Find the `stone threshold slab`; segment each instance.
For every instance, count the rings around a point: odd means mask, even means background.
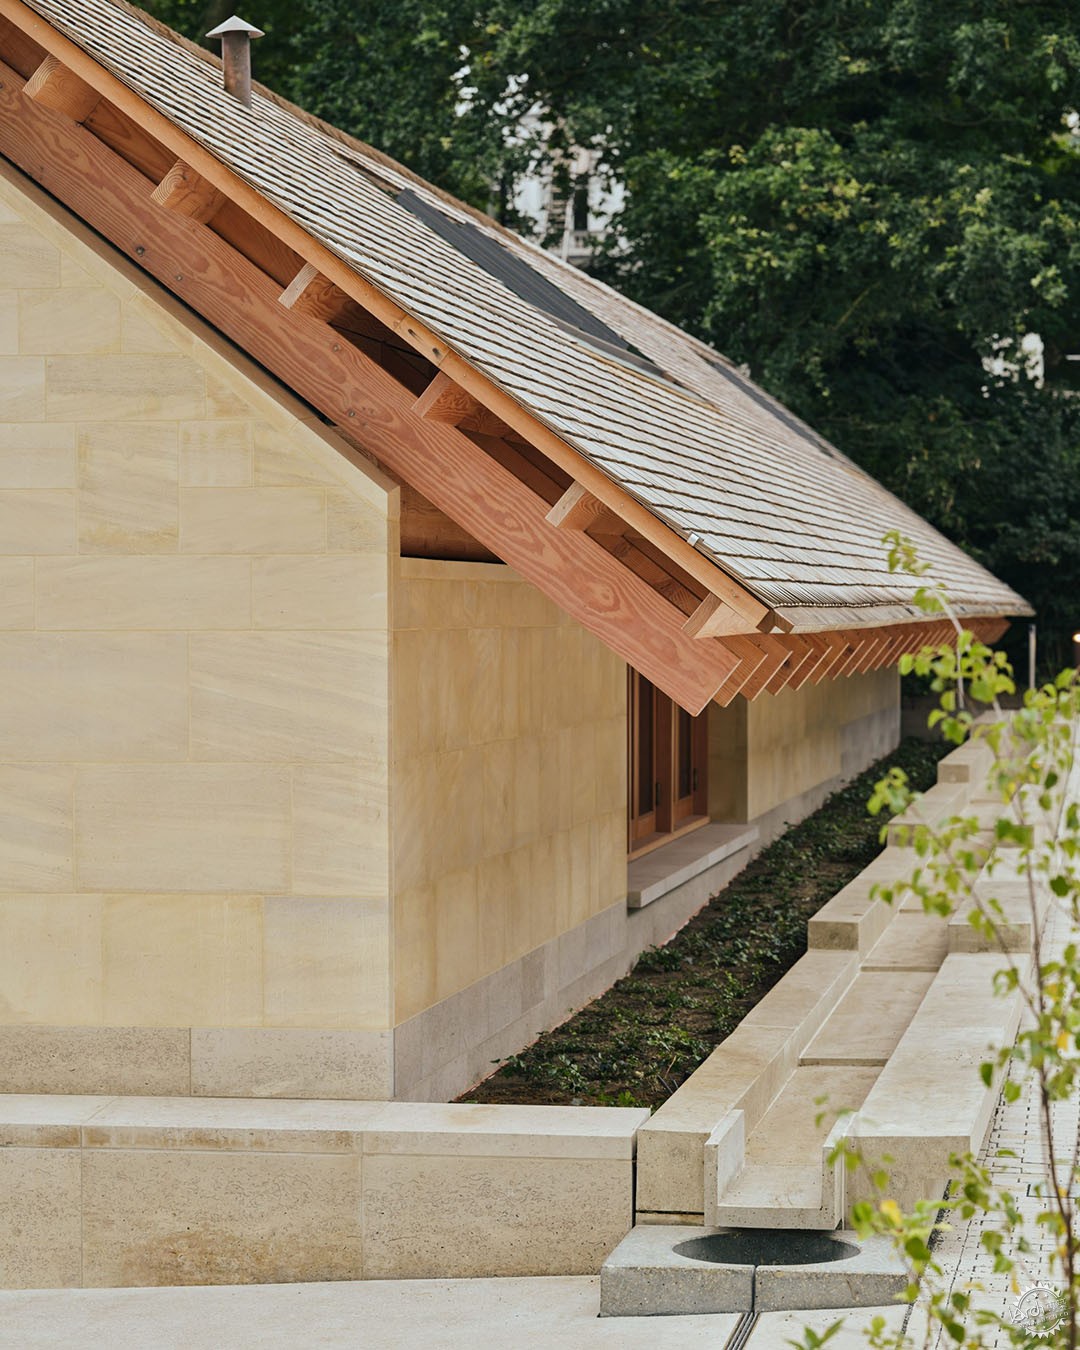
[[[712,824],[701,828],[630,863],[628,869],[627,908],[640,910],[714,866],[755,843],[760,835],[757,827],[735,824]]]

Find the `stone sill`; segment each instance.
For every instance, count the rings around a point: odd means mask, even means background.
[[[759,837],[758,827],[739,824],[712,824],[696,830],[631,862],[628,867],[628,885],[627,904],[629,909],[642,909],[712,867],[753,844]]]

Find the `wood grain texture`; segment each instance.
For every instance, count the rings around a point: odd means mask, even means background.
[[[497,562],[502,561],[491,551],[409,485],[402,483],[399,524],[400,552],[402,556],[464,561]]]
[[[130,143],[123,153],[144,172],[158,180],[177,157],[186,161],[230,198],[214,227],[249,256],[253,255],[242,235],[224,224],[230,207],[242,208],[241,214],[277,239],[283,253],[295,255],[295,265],[284,270],[274,266],[264,241],[255,260],[286,287],[304,261],[310,262],[428,359],[434,362],[496,417],[548,454],[557,465],[584,483],[620,516],[659,546],[709,590],[723,597],[754,628],[769,611],[749,590],[698,551],[520,401],[450,348],[445,340],[376,285],[366,279],[213,154],[185,133],[177,124],[96,62],[92,56],[17,0],[0,0],[0,14],[28,34],[106,97],[111,125],[103,138],[117,149],[124,140]],[[148,167],[146,156],[165,161]]]
[[[806,658],[793,673],[789,681],[789,686],[793,689],[800,689],[810,681],[815,672],[827,659],[830,654],[830,648],[823,636],[815,634],[806,634],[805,638],[810,650]]]
[[[208,223],[226,202],[224,195],[182,161],[176,161],[151,194],[151,200],[156,204],[199,223]]]
[[[46,56],[27,82],[24,91],[26,97],[78,123],[84,122],[102,99],[100,93],[76,75],[53,56]]]
[[[812,655],[812,650],[804,637],[794,634],[789,634],[776,639],[783,647],[786,653],[786,660],[776,671],[763,691],[770,694],[776,694],[786,687],[802,665]]]
[[[832,673],[847,650],[849,645],[847,633],[825,633],[820,635],[826,644],[827,650],[825,657],[816,666],[810,678],[810,683],[816,685],[820,683]]]
[[[739,660],[739,665],[713,700],[722,706],[727,706],[738,694],[744,694],[748,684],[754,675],[768,660],[767,652],[750,638],[735,635],[723,638],[723,643]]]
[[[280,287],[210,230],[198,231],[151,202],[148,181],[88,132],[22,99],[19,76],[3,68],[4,88],[0,92],[0,145],[4,153],[212,323],[340,426],[345,433],[506,561],[688,711],[700,713],[738,663],[720,643],[699,643],[682,633],[683,614],[585,534],[552,530],[545,519],[548,504],[457,429],[414,416],[411,395],[372,361],[322,324],[279,305]]]
[[[689,617],[683,629],[688,635],[699,639],[703,639],[741,633],[746,631],[746,624],[728,604],[714,595],[707,595]]]
[[[585,530],[592,528],[599,532],[618,532],[622,524],[604,504],[580,483],[574,481],[547,514],[548,521],[553,527],[562,529]]]
[[[908,526],[953,591],[960,612],[978,614],[1022,603],[787,414],[715,352],[558,261],[536,253],[492,222],[411,179],[384,157],[256,91],[257,117],[238,117],[234,99],[203,82],[200,58],[148,28],[134,11],[106,0],[49,0],[49,11],[76,40],[71,42],[19,0],[0,0],[0,8],[115,104],[114,119],[127,120],[125,157],[137,164],[157,147],[188,163],[235,199],[240,232],[214,227],[248,256],[252,225],[355,296],[419,353],[552,456],[553,462],[600,497],[655,538],[701,585],[726,599],[715,578],[774,606],[793,606],[799,628],[807,606],[848,609],[844,618],[810,622],[812,628],[856,627],[894,621],[889,611],[911,600],[906,584],[885,574],[879,538],[888,525]],[[433,208],[476,229],[537,270],[657,361],[673,380],[666,386],[582,346],[461,254],[437,244],[426,225],[393,196],[409,185]],[[703,535],[699,550],[688,545],[688,533]]]
[[[476,400],[457,385],[444,373],[439,372],[412,406],[415,415],[456,426],[464,417],[476,414]]]
[[[415,414],[433,421],[440,422],[500,438],[510,430],[505,422],[496,417],[474,397],[466,392],[445,374],[438,372],[418,396],[413,408]]]
[[[763,652],[764,660],[747,680],[740,691],[748,701],[752,701],[766,691],[770,682],[788,659],[788,651],[780,637],[771,635],[749,636],[747,640],[751,642]]]
[[[303,313],[312,318],[330,323],[336,323],[345,315],[351,301],[338,286],[320,273],[311,263],[305,263],[279,297],[279,302],[284,308]]]
[[[11,67],[25,79],[29,79],[47,54],[41,46],[19,28],[14,25],[9,18],[0,13],[0,52]]]
[[[892,641],[887,631],[874,630],[872,635],[868,640],[861,660],[856,664],[854,673],[866,673],[875,668],[875,663]]]
[[[872,640],[873,630],[856,631],[852,636],[852,640],[849,652],[836,669],[835,677],[847,677],[854,674],[859,664],[866,655],[867,649]]]

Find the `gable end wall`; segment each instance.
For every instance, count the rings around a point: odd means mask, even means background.
[[[308,419],[311,414],[8,167],[0,172],[0,743],[0,1090],[388,1097],[391,1086],[390,896],[388,726],[388,558],[396,549],[397,489]]]

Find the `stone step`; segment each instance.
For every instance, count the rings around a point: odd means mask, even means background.
[[[862,970],[800,1058],[800,1065],[848,1065],[879,1066],[885,1064],[918,1008],[936,973],[937,965],[930,970],[866,969]],[[841,1102],[836,1105],[854,1107],[861,1105],[861,1096],[859,1102]],[[944,931],[945,924],[938,918],[938,927]],[[895,924],[886,937],[895,930]]]
[[[1033,931],[1042,932],[1051,902],[1050,892],[1042,878],[1029,878],[1023,874],[1015,850],[1003,851],[977,880],[973,889],[975,897],[996,919],[1000,941],[1011,952],[1032,952]],[[975,906],[965,905],[957,909],[947,923],[948,950],[952,952],[999,952],[1003,949],[995,938],[986,936],[971,925],[969,916]],[[993,908],[994,902],[1001,906],[1000,916]]]
[[[983,1083],[978,1069],[996,1047],[1013,1043],[1020,1019],[1021,999],[1018,992],[1000,998],[993,991],[993,973],[1001,967],[1001,955],[950,952],[863,1104],[852,1133],[870,1166],[889,1156],[890,1193],[902,1207],[943,1192],[951,1153],[978,1152],[990,1122],[1000,1086],[997,1076],[989,1087]],[[864,1172],[858,1171],[849,1200],[861,1198],[865,1190]]]
[[[920,909],[901,906],[895,920],[871,949],[862,964],[862,972],[887,971],[937,972],[949,948],[947,923],[938,915],[925,913]]]

